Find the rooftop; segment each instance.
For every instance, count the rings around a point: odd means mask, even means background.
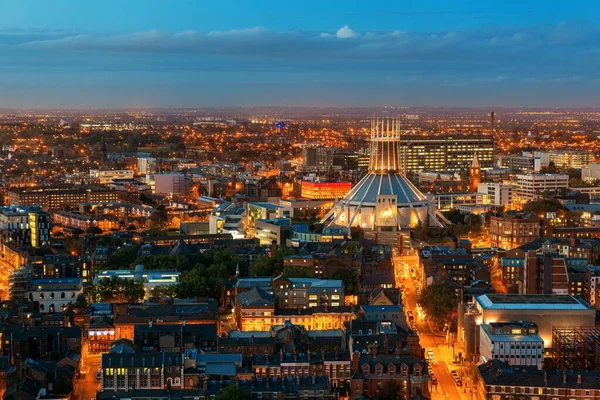
[[[476,298],[476,300],[482,308],[487,310],[504,309],[514,309],[565,310],[587,310],[589,306],[572,296],[568,295],[525,294],[484,294]]]

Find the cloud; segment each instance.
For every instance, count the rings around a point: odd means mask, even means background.
[[[345,25],[336,32],[336,37],[344,39],[347,38],[351,38],[356,36],[356,33],[347,25]]]
[[[161,54],[161,53],[235,56],[249,58],[265,58],[286,60],[297,59],[329,60],[342,59],[352,59],[361,62],[375,62],[379,60],[396,63],[421,62],[450,62],[507,65],[526,65],[530,63],[545,63],[547,68],[553,63],[559,66],[583,62],[585,53],[593,52],[600,38],[600,28],[582,28],[578,30],[571,24],[561,24],[557,26],[493,29],[482,31],[415,32],[399,31],[374,31],[356,32],[346,25],[334,32],[317,33],[302,31],[275,31],[260,27],[233,30],[204,32],[192,30],[180,32],[151,31],[115,34],[65,34],[53,33],[41,38],[38,33],[33,40],[27,35],[7,35],[0,32],[0,45],[7,44],[16,49],[35,51],[137,53]]]

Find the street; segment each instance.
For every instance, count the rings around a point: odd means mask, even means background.
[[[470,380],[463,377],[463,387],[458,388],[455,383],[451,375],[451,370],[456,370],[458,374],[462,376],[461,369],[461,364],[453,364],[453,351],[451,342],[446,343],[446,335],[440,333],[436,334],[425,316],[418,312],[416,290],[411,274],[411,268],[416,267],[416,257],[407,257],[395,256],[394,261],[397,284],[403,284],[403,304],[405,312],[411,311],[415,317],[416,325],[420,340],[420,344],[425,350],[426,356],[428,350],[433,350],[434,358],[431,362],[433,369],[434,375],[437,380],[437,385],[432,385],[431,400],[454,399],[472,400],[472,395],[468,392],[473,389]]]
[[[76,400],[88,400],[95,399],[99,386],[99,380],[95,377],[100,367],[100,354],[87,354],[83,352],[81,371],[82,369],[82,375],[75,383],[74,391]],[[83,375],[85,371],[85,376]]]

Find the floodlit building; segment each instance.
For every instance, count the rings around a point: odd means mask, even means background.
[[[516,191],[517,186],[498,183],[488,182],[478,183],[477,191],[483,194],[487,204],[491,204],[497,206],[511,206],[513,203],[513,195]]]
[[[488,324],[482,324],[480,327],[480,339],[479,343],[480,355],[480,362],[483,363],[494,359],[503,361],[511,365],[536,366],[541,370],[543,366],[544,356],[544,342],[538,333],[538,327],[533,323],[520,321],[518,322],[495,322]]]
[[[421,224],[427,223],[437,225],[441,225],[436,217],[436,211],[432,200],[419,191],[403,174],[400,146],[400,135],[399,122],[392,120],[377,120],[372,122],[371,137],[371,148],[369,172],[350,192],[329,211],[321,221],[327,225],[343,226],[347,228],[356,227],[362,227],[372,237],[376,237],[380,242],[387,241],[391,244],[397,244],[400,239],[400,233]]]
[[[468,304],[464,313],[465,305],[459,305],[458,322],[458,339],[465,342],[466,360],[477,354],[477,346],[480,341],[480,325],[485,324],[490,325],[495,322],[510,321],[528,321],[538,326],[538,333],[544,343],[545,357],[551,357],[549,349],[552,349],[553,327],[594,327],[596,310],[583,300],[569,295],[527,294],[486,294],[476,297],[473,304]]]

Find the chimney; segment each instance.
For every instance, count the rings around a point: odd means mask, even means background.
[[[563,372],[563,384],[566,385],[567,383],[567,377],[566,372]]]
[[[353,374],[358,370],[359,364],[359,360],[360,356],[358,352],[354,352],[352,355],[352,369],[351,373]]]
[[[300,384],[300,378],[299,374],[296,378],[296,382],[299,387]]]
[[[547,386],[548,381],[547,376],[547,372],[544,370],[543,374],[544,384]]]
[[[316,375],[313,374],[312,377],[312,385],[315,385],[316,381]]]
[[[580,387],[581,387],[582,382],[582,378],[581,374],[578,374],[577,377],[577,386]]]

